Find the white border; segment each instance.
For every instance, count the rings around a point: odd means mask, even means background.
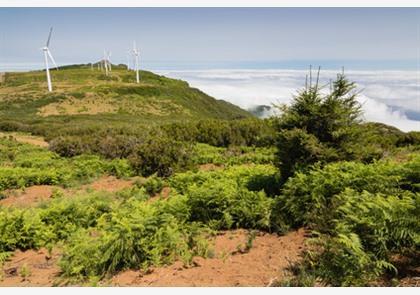
[[[0,7],[91,7],[420,7],[420,1],[412,0],[322,0],[0,0]]]
[[[420,1],[410,0],[0,0],[0,9],[3,7],[343,7],[420,7]],[[406,294],[418,294],[419,288],[374,288],[279,288],[167,288],[61,288],[58,290],[55,288],[23,288],[16,287],[12,288],[0,288],[1,294],[39,294],[46,295],[59,293],[72,295],[76,293],[93,295],[116,294],[163,294],[168,293],[172,294],[193,295],[199,294],[203,295],[226,294],[238,293],[239,294],[254,294],[259,292],[267,294],[303,294],[320,295],[327,294],[336,295],[337,293],[347,295],[354,295],[356,292],[360,294],[369,294],[394,295],[396,292]]]

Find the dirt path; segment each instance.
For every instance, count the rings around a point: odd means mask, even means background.
[[[60,270],[57,264],[60,254],[59,252],[55,250],[50,253],[44,248],[40,249],[41,250],[16,251],[10,261],[6,262],[3,267],[2,279],[0,279],[0,287],[9,286],[21,286],[19,287],[28,286],[52,286],[58,277]]]
[[[243,230],[229,231],[217,236],[215,240],[215,257],[207,259],[196,257],[194,261],[195,266],[188,268],[184,268],[181,262],[165,267],[152,269],[150,274],[144,274],[139,271],[125,271],[113,277],[110,283],[115,286],[267,286],[276,279],[281,279],[283,273],[291,262],[298,260],[304,246],[304,229],[295,232],[291,232],[284,236],[280,236],[264,233],[259,233],[253,242],[253,246],[248,253],[242,253],[238,251],[238,247],[243,249],[248,237],[247,232]]]
[[[8,207],[12,206],[19,207],[28,207],[36,205],[51,198],[55,189],[62,191],[65,195],[70,197],[78,193],[78,192],[90,189],[97,191],[114,192],[130,187],[134,181],[133,179],[119,179],[113,176],[104,176],[89,184],[84,185],[79,188],[73,189],[64,189],[57,186],[45,185],[35,185],[22,189],[8,190],[2,193],[7,197],[0,200],[0,205]]]
[[[211,163],[206,163],[208,164],[203,164],[199,165],[199,170],[202,171],[207,171],[220,170],[224,168],[224,165],[218,165]]]
[[[116,192],[129,187],[133,185],[134,181],[133,179],[119,179],[113,176],[104,176],[89,184],[88,184],[82,187],[83,189],[89,188],[97,191]]]
[[[0,136],[3,137],[8,137],[10,136],[14,138],[18,142],[30,144],[42,147],[47,147],[49,146],[48,142],[45,141],[43,137],[39,136],[35,136],[27,134],[23,134],[15,132],[0,132]]]
[[[6,198],[0,200],[0,205],[8,207],[13,206],[19,207],[23,207],[32,206],[46,200],[50,199],[53,193],[55,186],[45,185],[36,185],[34,186],[28,187],[24,189],[18,190],[9,190],[5,192]]]

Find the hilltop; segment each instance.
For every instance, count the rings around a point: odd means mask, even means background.
[[[216,99],[195,88],[190,87],[186,81],[172,79],[146,71],[140,71],[141,80],[139,84],[135,84],[135,73],[127,70],[124,65],[113,65],[111,74],[107,76],[94,65],[93,70],[89,64],[62,67],[58,70],[51,70],[53,83],[53,92],[47,93],[45,71],[35,71],[20,73],[6,73],[3,81],[0,85],[0,117],[3,125],[8,124],[26,124],[31,125],[66,124],[70,123],[82,126],[94,124],[98,125],[109,124],[118,125],[142,123],[151,124],[184,120],[211,119],[222,119],[227,120],[253,117],[250,113],[228,102]]]

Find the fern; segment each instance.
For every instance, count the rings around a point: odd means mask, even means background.
[[[7,251],[9,252],[0,252],[0,267],[12,256],[13,252]]]

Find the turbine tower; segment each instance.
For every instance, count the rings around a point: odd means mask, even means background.
[[[109,71],[110,73],[112,69],[111,66],[110,60],[111,52],[104,50],[104,53],[103,62],[106,74],[108,77]]]
[[[135,59],[135,65],[136,77],[136,81],[138,84],[140,79],[139,74],[139,52],[136,46],[136,42],[134,40],[133,48],[133,52]]]
[[[50,30],[49,34],[45,47],[42,48],[42,49],[44,53],[44,57],[46,72],[47,77],[48,91],[51,92],[52,90],[52,86],[50,73],[48,61],[49,58],[54,65],[57,70],[58,70],[58,68],[53,57],[50,52],[49,48],[48,48],[51,38],[53,27],[51,27]]]
[[[104,55],[103,60],[105,71],[107,77],[108,75],[108,69],[107,54],[105,50],[104,51]]]
[[[112,65],[110,61],[111,53],[112,52],[108,51],[107,58],[108,68],[111,73],[112,70]]]

